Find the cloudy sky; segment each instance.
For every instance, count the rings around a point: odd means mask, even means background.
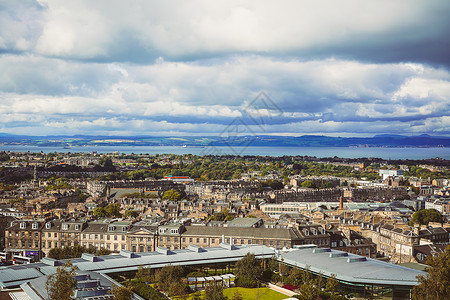
[[[335,136],[372,136],[376,134],[433,135],[450,136],[450,1],[446,0],[306,1],[226,1],[194,0],[190,1],[38,0],[0,0],[0,133],[43,135],[61,134],[152,135],[217,135],[238,122],[245,125],[243,133],[291,135],[320,134]]]

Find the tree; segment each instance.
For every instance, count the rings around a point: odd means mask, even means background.
[[[171,189],[164,192],[162,198],[163,200],[167,200],[176,201],[181,200],[182,197],[180,192],[174,189]]]
[[[248,253],[243,257],[243,258],[236,263],[236,272],[235,272],[237,277],[245,278],[251,280],[255,280],[259,278],[261,274],[261,270],[259,262],[255,258],[254,254]]]
[[[313,181],[309,180],[304,180],[306,181],[302,182],[301,186],[304,188],[315,188],[315,185]]]
[[[112,203],[114,204],[110,204],[105,207],[106,216],[111,217],[121,217],[120,208],[120,204],[118,203]]]
[[[55,274],[48,276],[46,283],[46,289],[48,294],[49,300],[70,300],[74,293],[74,289],[78,283],[75,278],[75,274],[77,267],[72,265],[69,261],[61,266],[58,267]]]
[[[161,290],[165,291],[171,296],[181,292],[180,285],[183,277],[184,271],[181,266],[174,266],[170,265],[162,268],[156,275],[156,279],[158,286]]]
[[[335,274],[331,274],[331,275],[327,280],[325,288],[325,290],[333,294],[337,291],[339,287],[339,283],[337,279]]]
[[[113,294],[115,300],[131,300],[132,296],[132,292],[129,288],[122,286],[116,286],[111,290],[111,294]]]
[[[125,212],[125,216],[133,218],[135,218],[139,216],[139,212],[138,212],[135,210],[128,210]]]
[[[104,208],[102,207],[98,207],[94,209],[94,214],[93,212],[94,216],[96,216],[102,218],[102,217],[106,217],[106,212]]]
[[[419,284],[412,289],[412,300],[429,300],[427,299],[443,300],[450,299],[450,245],[448,245],[445,250],[440,255],[428,258],[426,263],[430,266],[424,270],[428,272],[425,276],[419,275],[417,277]]]
[[[222,285],[217,284],[214,284],[207,286],[205,290],[204,300],[225,300],[228,298],[223,295],[223,289]]]
[[[414,226],[414,224],[424,225],[428,225],[429,222],[436,222],[441,223],[443,222],[443,218],[440,212],[434,209],[424,209],[414,213],[411,218],[410,223],[411,226]]]

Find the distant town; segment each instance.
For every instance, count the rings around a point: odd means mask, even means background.
[[[372,258],[389,266],[404,266],[423,271],[429,258],[442,254],[449,243],[450,229],[450,162],[444,159],[406,160],[323,158],[300,156],[265,157],[259,156],[217,156],[128,154],[13,152],[0,152],[0,247],[3,265],[38,262],[59,266],[57,262],[76,257],[93,262],[107,262],[111,256],[131,259],[145,253],[173,253],[175,257],[191,250],[196,253],[210,249],[233,250],[254,253],[260,259],[279,258],[289,262],[290,251],[328,251],[329,255],[356,257],[361,262]],[[409,283],[400,283],[397,291],[390,286],[390,291],[408,299],[413,286],[418,284],[414,273]],[[366,286],[372,286],[371,296],[383,293],[372,290],[374,284],[384,285],[371,280],[369,276],[362,290],[348,288],[341,291],[343,296],[353,293],[365,298]],[[0,288],[18,286],[27,280],[9,281],[3,278],[0,268]],[[148,264],[142,255],[142,261],[131,269],[110,271],[118,276]],[[314,261],[298,262],[294,260],[288,266],[292,268],[303,264],[315,269]],[[217,257],[210,259],[217,263],[229,263]],[[286,289],[286,281],[279,279],[279,287]],[[76,248],[82,249],[79,255],[73,253]]]

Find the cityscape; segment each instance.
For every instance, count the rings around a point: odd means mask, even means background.
[[[450,3],[445,0],[354,1],[350,0],[227,1],[81,0],[1,0],[0,11],[0,300],[254,300],[343,300],[347,299],[450,300],[450,34]]]

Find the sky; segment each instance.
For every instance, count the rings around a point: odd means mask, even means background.
[[[383,134],[450,136],[450,0],[378,0],[374,1],[348,0],[225,1],[191,0],[156,1],[146,0],[121,1],[111,0],[0,0],[0,133],[34,135],[105,135],[114,136],[151,135],[155,136],[220,135],[233,131],[237,134],[359,136]]]

